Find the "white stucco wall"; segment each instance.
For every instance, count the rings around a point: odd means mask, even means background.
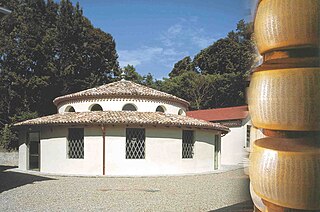
[[[66,137],[68,133],[68,128],[62,127],[51,127],[43,129],[41,136],[41,158],[40,162],[41,166],[40,168],[41,172],[52,173],[79,174],[85,174],[98,175],[102,173],[102,133],[98,129],[100,128],[84,128],[84,159],[72,159],[68,158],[67,147],[68,146]]]
[[[251,125],[251,122],[249,118],[245,120],[243,120],[242,125],[241,127],[232,127],[230,128],[230,132],[228,134],[221,138],[221,164],[226,165],[236,165],[241,164],[245,161],[243,160],[248,157],[249,152],[247,148],[244,146],[246,145],[247,125]]]
[[[125,130],[122,128],[116,128],[107,136],[106,163],[106,173],[109,175],[152,175],[171,174],[192,173],[196,173],[212,171],[214,167],[213,163],[214,157],[214,133],[209,131],[195,131],[194,159],[182,159],[182,130],[177,128],[146,128],[146,155],[145,159],[125,159]]]
[[[174,174],[197,173],[214,171],[214,139],[215,131],[199,130],[194,130],[195,141],[194,148],[194,155],[193,159],[182,159],[182,128],[163,128],[149,127],[145,128],[146,136],[145,159],[125,159],[125,152],[126,151],[125,144],[126,140],[125,135],[126,131],[125,127],[107,127],[106,132],[106,156],[105,164],[106,168],[106,175],[120,175],[124,176],[133,175],[157,175]],[[100,127],[86,127],[84,130],[84,159],[69,159],[67,155],[67,139],[68,129],[65,127],[46,127],[41,129],[41,142],[40,171],[47,173],[72,174],[95,175],[102,175],[102,144],[102,133]],[[21,143],[19,150],[19,169],[27,169],[27,160],[28,150],[27,145]]]
[[[114,98],[107,98],[105,99],[95,99],[83,101],[78,101],[64,102],[58,105],[58,113],[62,113],[65,112],[68,106],[73,106],[76,112],[83,112],[90,111],[90,107],[94,104],[98,104],[102,107],[104,111],[121,111],[124,105],[130,103],[134,104],[137,108],[137,111],[142,112],[155,112],[158,106],[164,106],[166,110],[165,113],[174,114],[178,114],[179,109],[187,110],[186,107],[178,103],[164,101],[158,100],[140,99]]]
[[[22,130],[20,130],[18,135],[19,139],[19,160],[18,164],[19,168],[23,170],[27,170],[28,168],[29,159],[28,150],[29,152],[28,146],[26,142],[27,141],[26,134],[27,136],[26,131]]]

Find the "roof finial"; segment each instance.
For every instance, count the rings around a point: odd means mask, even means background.
[[[121,81],[125,81],[126,73],[125,74],[125,70],[126,69],[122,68],[122,72],[120,76],[121,77]]]

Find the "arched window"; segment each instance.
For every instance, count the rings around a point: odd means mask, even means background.
[[[102,107],[98,104],[95,104],[90,107],[90,111],[103,111]]]
[[[184,110],[183,109],[179,109],[178,114],[179,115],[185,115],[186,114]]]
[[[65,112],[75,112],[75,111],[74,107],[70,106],[67,106],[65,110]]]
[[[156,109],[156,112],[163,112],[163,114],[166,110],[164,106],[159,105]]]
[[[133,104],[132,104],[128,103],[130,104],[125,104],[122,109],[124,111],[137,111],[137,107]]]

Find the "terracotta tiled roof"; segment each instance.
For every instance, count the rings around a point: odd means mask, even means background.
[[[189,104],[187,101],[167,93],[156,90],[127,80],[123,80],[111,83],[94,88],[89,89],[75,93],[66,95],[64,96],[58,97],[53,101],[56,106],[61,102],[69,100],[80,99],[98,98],[111,97],[131,97],[154,98],[178,102],[187,107]]]
[[[192,111],[188,111],[186,115],[194,118],[201,119],[208,121],[214,121],[233,120],[244,119],[249,115],[248,106],[238,106],[236,107],[220,108],[216,109],[200,110]]]
[[[207,122],[202,120],[195,119],[190,117],[180,115],[166,114],[158,112],[147,112],[125,111],[92,111],[88,112],[69,112],[57,114],[52,115],[29,120],[15,124],[15,126],[47,125],[64,125],[77,124],[108,125],[145,125],[166,126],[189,127],[193,127],[197,128],[218,130],[228,132],[229,130],[228,128],[219,124]]]

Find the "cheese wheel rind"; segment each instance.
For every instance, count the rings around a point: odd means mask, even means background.
[[[273,50],[296,48],[303,48],[308,47],[317,48],[319,47],[320,31],[320,1],[316,0],[265,0],[260,2],[257,11],[254,24],[254,32],[258,49],[261,54]]]
[[[307,210],[320,210],[320,146],[318,140],[310,138],[291,139],[277,138],[272,138],[268,137],[257,140],[254,142],[253,151],[250,155],[250,178],[253,189],[259,197],[272,203],[283,207]]]
[[[248,105],[253,125],[259,128],[274,130],[314,131],[320,130],[320,67],[314,68],[297,68],[273,70],[253,73],[248,91]]]

